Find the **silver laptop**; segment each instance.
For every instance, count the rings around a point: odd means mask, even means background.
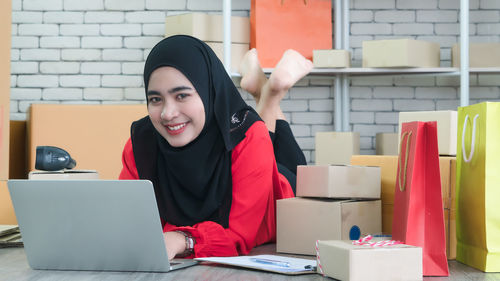
[[[195,260],[185,259],[169,261],[162,232],[162,228],[152,183],[144,180],[8,180],[8,186],[21,233],[29,265],[34,269],[68,270],[129,271],[164,272],[196,264]]]

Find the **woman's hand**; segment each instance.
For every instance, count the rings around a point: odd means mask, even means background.
[[[173,231],[171,232],[167,232],[163,233],[166,247],[168,255],[168,259],[171,260],[178,254],[179,254],[183,253],[186,249],[186,242],[185,237],[183,234]]]

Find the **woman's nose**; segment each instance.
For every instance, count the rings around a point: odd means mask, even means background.
[[[161,117],[164,121],[165,120],[169,121],[178,116],[178,111],[175,105],[165,105],[163,108],[161,115]]]

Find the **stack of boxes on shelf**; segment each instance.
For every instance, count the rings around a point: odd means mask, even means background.
[[[403,122],[420,121],[437,121],[438,137],[438,146],[440,157],[439,161],[440,163],[441,183],[444,213],[447,244],[447,255],[448,259],[455,259],[456,255],[455,200],[456,160],[457,111],[437,111],[429,112],[423,111],[421,112],[401,112],[399,116],[399,128]],[[351,160],[351,165],[360,165],[379,166],[381,169],[381,189],[382,211],[382,229],[383,233],[390,234],[392,231],[392,224],[394,200],[394,193],[396,182],[398,159],[398,155],[354,155]]]
[[[313,166],[299,166],[297,172],[297,197],[277,201],[277,252],[312,255],[316,254],[315,246],[316,240],[359,239],[362,235],[381,234],[380,168],[359,166],[341,165],[347,163],[337,163],[337,165],[324,164]],[[321,145],[318,153],[329,153],[328,149],[322,150]],[[351,135],[346,143],[352,144],[353,139]],[[332,162],[343,162],[338,160]]]
[[[193,36],[203,41],[212,48],[220,60],[224,63],[223,40],[223,20],[222,15],[199,13],[189,13],[179,15],[167,16],[165,23],[165,37],[181,34]],[[250,39],[250,22],[248,17],[239,17],[233,16],[231,19],[231,70],[237,70],[242,59],[245,54],[249,49]]]

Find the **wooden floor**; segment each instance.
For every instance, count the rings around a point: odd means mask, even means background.
[[[323,277],[318,274],[303,275],[290,277],[290,276],[223,266],[203,265],[198,265],[165,273],[114,272],[70,271],[32,270],[28,265],[25,253],[23,248],[0,248],[0,280],[72,280],[107,280],[105,281],[122,280],[277,280],[292,280],[296,281],[301,280],[334,280],[334,279]],[[465,281],[487,281],[500,280],[500,273],[484,273],[455,261],[449,261],[450,277],[424,277],[423,280],[428,281],[433,280],[446,281],[450,280]],[[250,254],[275,254],[275,244],[270,244],[255,248]]]

